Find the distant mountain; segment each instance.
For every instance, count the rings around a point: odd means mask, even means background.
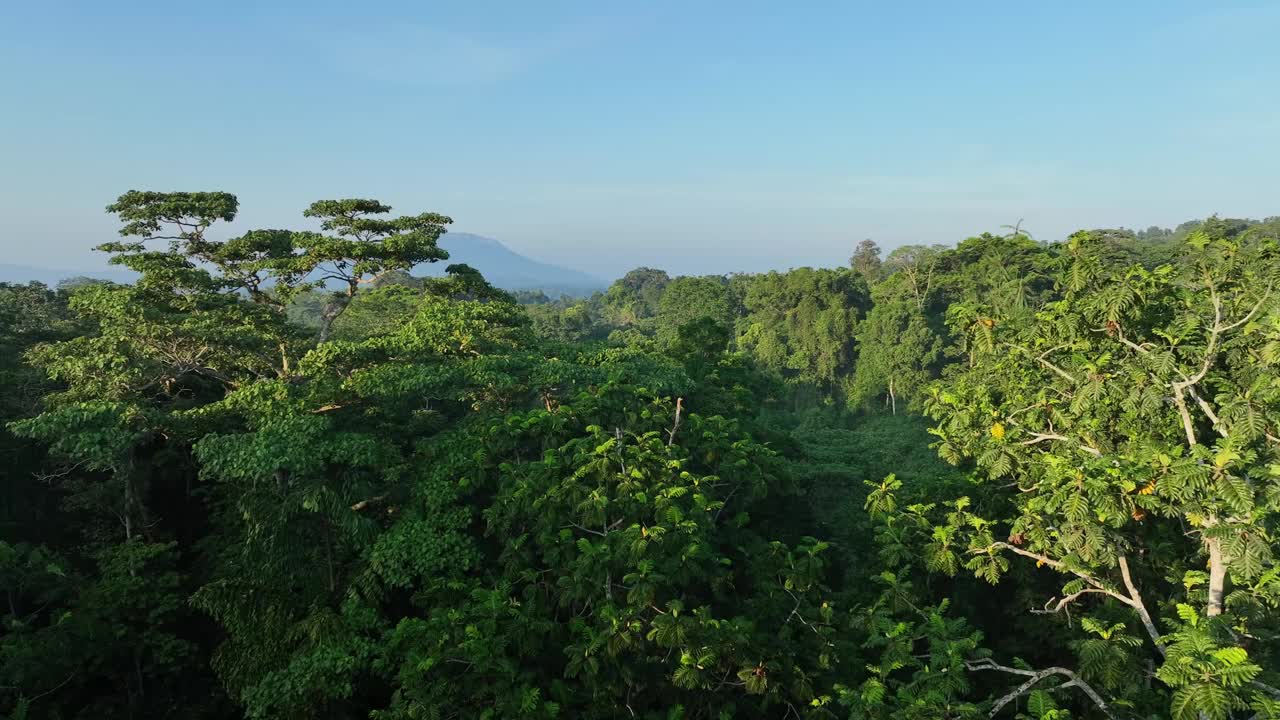
[[[63,280],[82,277],[124,283],[131,282],[137,275],[131,271],[120,269],[99,270],[95,271],[73,270],[0,263],[0,282],[22,284],[34,281],[54,287]]]
[[[492,285],[507,290],[542,290],[553,297],[561,294],[584,296],[607,286],[607,282],[581,271],[536,261],[513,251],[495,239],[468,233],[448,232],[440,239],[440,246],[449,252],[450,258],[444,261],[418,266],[413,274],[432,276],[442,275],[449,264],[466,264],[479,271]]]
[[[583,272],[530,259],[511,250],[495,239],[467,233],[449,232],[441,238],[440,245],[450,253],[449,260],[417,266],[413,273],[418,275],[441,276],[449,264],[466,264],[481,272],[490,283],[505,290],[541,290],[554,297],[561,295],[584,296],[607,286],[607,282]],[[0,263],[0,282],[19,283],[38,281],[52,287],[69,278],[82,277],[125,283],[132,282],[137,274],[121,269],[83,271]]]

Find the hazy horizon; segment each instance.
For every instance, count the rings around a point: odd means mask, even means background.
[[[521,255],[611,278],[642,264],[690,274],[843,263],[858,240],[870,237],[887,249],[906,243],[949,243],[1021,220],[1036,238],[1055,239],[1082,227],[1169,225],[1211,214],[1255,218],[1278,213],[1272,172],[1280,158],[1280,100],[1267,84],[1280,74],[1280,52],[1268,35],[1280,22],[1280,5],[1176,2],[1042,6],[894,8],[824,4],[782,13],[768,6],[658,4],[602,9],[580,4],[455,6],[428,11],[406,2],[379,6],[219,4],[173,15],[159,5],[30,4],[5,10],[0,25],[0,88],[9,110],[0,115],[0,236],[8,262],[86,271],[105,266],[90,247],[114,236],[115,222],[102,208],[127,189],[225,190],[239,195],[242,215],[230,230],[304,226],[300,210],[320,197],[376,197],[404,214],[432,210],[453,216],[456,230],[496,238]]]

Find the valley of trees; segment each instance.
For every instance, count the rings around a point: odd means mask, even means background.
[[[437,244],[451,220],[432,211],[400,216],[377,200],[319,200],[304,212],[321,230],[264,229],[217,241],[240,208],[228,193],[128,192],[111,206],[122,235],[99,248],[140,277],[134,284],[0,285],[0,716],[6,720],[128,718],[432,718],[843,719],[1280,718],[1280,222],[1211,218],[1166,230],[1089,230],[1046,244],[1016,229],[943,246],[855,247],[847,267],[686,278],[640,267],[589,299],[502,292],[465,264],[431,279],[409,274],[418,264],[449,261]]]

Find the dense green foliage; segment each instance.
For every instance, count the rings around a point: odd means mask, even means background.
[[[1280,371],[1280,242],[1276,224],[1212,219],[1167,231],[1088,231],[1049,245],[1020,234],[978,236],[949,247],[858,245],[847,268],[686,278],[643,267],[587,300],[504,293],[464,264],[428,280],[408,274],[414,265],[448,259],[437,243],[450,219],[430,212],[396,218],[377,200],[319,201],[306,210],[322,231],[254,230],[221,242],[209,228],[235,220],[239,201],[226,193],[127,193],[112,205],[124,238],[100,248],[141,276],[135,284],[81,283],[59,289],[0,285],[0,587],[0,718],[24,718],[978,718],[1280,718]]]

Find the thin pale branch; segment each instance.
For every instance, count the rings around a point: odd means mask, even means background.
[[[1038,356],[1034,355],[1029,349],[1007,342],[1007,346],[1021,351],[1055,373],[1074,384],[1078,384],[1078,380],[1070,373],[1051,362],[1046,359],[1047,355],[1066,346],[1058,346],[1046,351]]]
[[[1121,333],[1123,332],[1117,331],[1116,336],[1119,341],[1127,347],[1143,355],[1149,354],[1149,349],[1130,340]]]
[[[1033,438],[1020,442],[1021,445],[1028,446],[1037,444],[1048,441],[1065,441],[1074,443],[1078,445],[1080,449],[1096,457],[1100,457],[1102,453],[1099,449],[1095,448],[1075,439],[1060,435],[1051,433],[1042,433],[1029,431]]]
[[[796,617],[804,625],[820,636],[821,632],[813,624],[806,620],[799,611],[801,603],[801,599],[795,595],[792,591],[784,586],[784,591],[795,601],[795,605],[783,624],[789,623],[792,617]]]
[[[582,531],[591,534],[601,537],[607,537],[607,535],[604,531],[592,529],[570,521],[567,525],[563,527],[567,529],[571,527]]]
[[[1253,319],[1265,303],[1270,297],[1274,283],[1275,282],[1271,280],[1263,294],[1246,315],[1237,321],[1221,328],[1224,333],[1246,324]]]
[[[614,522],[604,526],[602,530],[597,530],[586,527],[572,521],[563,527],[567,528],[571,527],[601,537],[607,537],[609,533],[617,529],[622,523],[624,519],[620,518]]]
[[[363,510],[371,505],[381,503],[386,499],[387,495],[384,494],[372,497],[358,502],[352,505],[350,509],[357,512]]]
[[[674,421],[672,428],[668,432],[668,440],[667,444],[670,448],[674,443],[675,437],[681,423],[683,408],[683,397],[677,398],[675,410]]]
[[[1041,610],[1031,610],[1035,614],[1056,614],[1060,612],[1068,605],[1083,595],[1093,593],[1107,595],[1111,595],[1106,590],[1098,588],[1090,587],[1065,596],[1054,603],[1055,598],[1051,598]]]
[[[1118,562],[1124,584],[1130,595],[1130,604],[1138,614],[1145,628],[1163,658],[1166,654],[1166,650],[1162,641],[1162,637],[1146,607],[1139,591],[1132,578],[1126,556],[1120,554]]]
[[[1205,349],[1200,368],[1197,373],[1181,382],[1172,384],[1175,390],[1189,387],[1198,383],[1206,376],[1216,355],[1220,335],[1223,331],[1222,320],[1222,303],[1221,298],[1218,294],[1216,288],[1211,282],[1207,282],[1214,310],[1214,322],[1210,329],[1209,339]]]
[[[1229,435],[1221,425],[1219,417],[1209,403],[1197,393],[1194,387],[1189,387],[1188,392],[1197,403],[1206,416],[1211,422],[1215,431],[1224,438]]]
[[[76,673],[72,672],[69,676],[56,686],[29,699],[27,703],[33,704],[38,700],[59,690],[70,682],[74,678]]]
[[[1177,383],[1173,383],[1173,387],[1175,391],[1173,397],[1174,402],[1180,416],[1188,446],[1195,446],[1198,442],[1195,431],[1194,424],[1191,418],[1189,409],[1187,405],[1183,388],[1179,387]]]
[[[992,719],[1009,703],[1033,690],[1035,686],[1047,678],[1059,675],[1067,678],[1068,682],[1061,687],[1079,687],[1107,718],[1114,718],[1106,701],[1087,683],[1070,670],[1062,667],[1052,667],[1039,670],[1027,670],[1000,665],[989,659],[975,661],[966,661],[965,666],[970,672],[993,671],[1027,677],[1027,681],[996,701],[989,714]]]
[[[1038,553],[1032,552],[1011,544],[1003,542],[996,542],[984,548],[973,550],[970,554],[983,554],[998,549],[1008,550],[1016,554],[1036,560],[1060,572],[1072,574],[1104,593],[1132,607],[1131,599],[1109,588],[1104,584],[1092,576],[1069,567],[1063,562]]]

